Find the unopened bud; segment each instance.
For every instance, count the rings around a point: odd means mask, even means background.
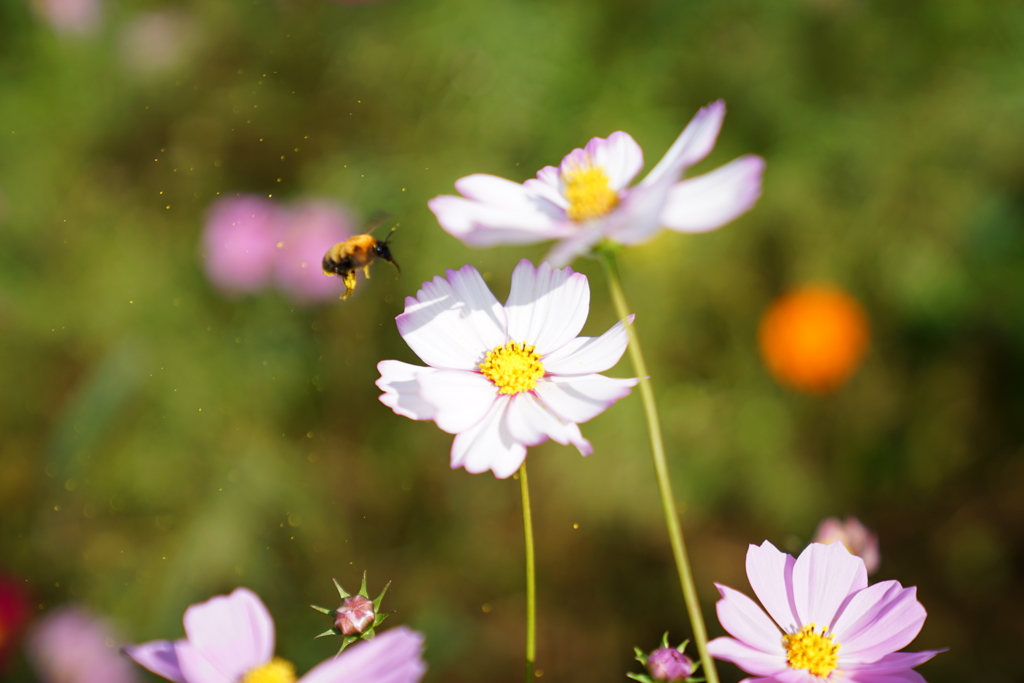
[[[695,668],[694,663],[691,659],[676,648],[664,647],[654,651],[648,656],[647,665],[654,681],[664,681],[669,682],[684,681],[693,673]]]
[[[361,634],[374,623],[375,613],[373,601],[356,593],[345,598],[336,612],[334,627],[344,635],[349,636]]]

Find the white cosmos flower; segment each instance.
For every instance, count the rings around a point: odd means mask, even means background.
[[[402,337],[429,368],[386,359],[377,365],[382,377],[376,383],[385,392],[379,399],[398,414],[417,420],[433,420],[445,432],[456,435],[451,452],[451,468],[465,467],[472,474],[491,470],[500,479],[515,473],[526,457],[526,448],[551,439],[563,445],[574,444],[583,456],[592,453],[592,445],[583,437],[577,424],[588,421],[629,393],[638,379],[615,379],[596,374],[615,366],[629,343],[626,328],[633,318],[620,322],[600,337],[578,337],[589,312],[589,286],[586,277],[567,268],[558,271],[545,262],[537,268],[524,259],[513,271],[510,294],[504,307],[497,301],[476,269],[469,265],[425,283],[415,298],[407,297],[405,312],[396,319]]]
[[[644,165],[642,149],[629,134],[619,131],[606,138],[593,138],[584,149],[575,149],[564,157],[559,167],[548,166],[540,170],[535,178],[520,184],[491,175],[475,174],[459,179],[454,185],[463,197],[442,195],[427,203],[444,229],[471,247],[486,247],[502,244],[525,244],[554,239],[560,241],[545,258],[556,266],[565,265],[606,238],[620,244],[637,244],[651,239],[662,226],[683,233],[705,232],[721,227],[750,209],[761,194],[761,179],[765,163],[760,156],[746,155],[703,175],[680,181],[683,172],[706,157],[713,148],[725,114],[725,104],[720,100],[700,109],[664,156],[638,185],[628,187]]]

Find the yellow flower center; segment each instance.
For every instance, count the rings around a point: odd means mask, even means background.
[[[618,194],[609,186],[609,178],[602,168],[593,166],[581,166],[564,171],[562,178],[565,185],[565,197],[569,200],[568,217],[574,221],[582,221],[601,216],[612,210],[618,204]]]
[[[294,666],[291,662],[278,657],[275,657],[268,663],[247,672],[240,683],[295,683],[296,677]]]
[[[525,343],[509,342],[502,346],[499,346],[488,352],[483,362],[478,366],[483,375],[499,388],[499,394],[516,394],[534,389],[538,381],[545,373],[540,354],[535,351],[535,347]]]
[[[804,627],[798,632],[794,634],[788,634],[783,637],[783,645],[787,651],[787,661],[790,667],[796,669],[806,669],[813,675],[825,678],[838,667],[838,652],[840,644],[832,642],[833,635],[825,636],[825,629],[820,633],[815,631],[816,625],[812,623]]]

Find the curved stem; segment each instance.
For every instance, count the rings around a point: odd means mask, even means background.
[[[526,626],[526,682],[531,683],[534,676],[534,670],[536,655],[536,588],[534,547],[531,508],[525,460],[519,470],[519,479],[521,488],[525,543],[526,573],[526,597],[527,603]]]
[[[707,683],[719,683],[714,663],[707,650],[707,634],[687,554],[668,471],[661,429],[654,396],[635,326],[630,324],[627,328],[629,336],[628,350],[635,371],[640,378],[639,389],[647,422],[656,477],[673,553],[690,622]],[[630,312],[620,281],[613,252],[602,248],[598,253],[605,270],[614,307],[619,318],[626,319]]]

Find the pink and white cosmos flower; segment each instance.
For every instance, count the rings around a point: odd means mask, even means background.
[[[760,547],[751,545],[746,556],[747,577],[764,610],[744,594],[716,583],[723,598],[716,605],[720,624],[734,637],[720,637],[710,642],[707,649],[714,657],[731,662],[758,678],[745,679],[744,683],[822,683],[829,680],[847,683],[925,683],[925,679],[912,669],[941,651],[896,652],[910,643],[920,631],[927,615],[913,587],[904,588],[896,581],[884,581],[868,587],[865,563],[838,542],[828,545],[812,543],[795,560],[766,541]]]
[[[273,620],[260,598],[246,588],[238,588],[228,596],[217,596],[205,602],[190,606],[184,614],[185,639],[174,641],[154,641],[125,648],[125,654],[152,672],[177,683],[296,683],[294,667],[290,662],[274,656],[275,632]],[[300,679],[300,683],[417,683],[423,676],[427,667],[421,658],[424,637],[410,629],[399,627],[351,647],[337,657],[319,664]]]
[[[499,478],[511,476],[524,462],[527,448],[551,439],[563,445],[574,444],[583,456],[592,453],[592,445],[582,436],[578,423],[589,421],[628,393],[638,379],[615,379],[596,374],[615,366],[627,347],[629,319],[618,323],[600,337],[578,337],[589,312],[589,286],[586,277],[567,268],[558,271],[545,262],[536,268],[524,259],[513,271],[510,294],[504,307],[497,301],[476,269],[468,265],[424,284],[415,298],[407,297],[405,312],[396,319],[402,337],[429,368],[386,359],[377,365],[382,377],[376,383],[385,392],[379,399],[398,414],[417,420],[433,420],[445,432],[456,435],[451,451],[451,467],[478,473],[490,470]]]
[[[564,157],[559,167],[548,166],[540,170],[535,178],[520,184],[491,175],[475,174],[459,179],[454,185],[463,197],[442,195],[427,203],[443,228],[469,246],[478,247],[560,240],[545,259],[558,267],[589,251],[604,239],[627,245],[646,242],[663,226],[684,233],[706,232],[722,226],[749,210],[760,196],[764,159],[755,155],[745,155],[707,174],[679,181],[686,169],[704,159],[713,148],[725,114],[725,103],[720,100],[701,108],[664,156],[638,185],[629,186],[644,165],[642,149],[629,134],[619,131],[606,138],[594,138],[582,149],[575,149]]]

